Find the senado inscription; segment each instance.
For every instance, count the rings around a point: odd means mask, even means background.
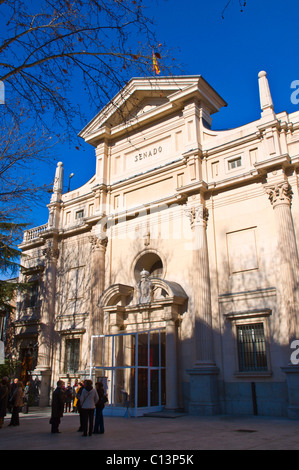
[[[146,159],[159,154],[162,153],[162,146],[159,146],[147,151],[142,152],[135,155],[134,160],[136,162]]]

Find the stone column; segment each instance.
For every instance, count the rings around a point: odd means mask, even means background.
[[[278,311],[281,316],[280,329],[281,346],[286,348],[286,360],[290,363],[281,369],[286,375],[288,394],[288,417],[299,419],[299,369],[298,365],[291,364],[291,355],[292,351],[290,347],[294,339],[299,339],[299,263],[297,245],[292,216],[291,207],[292,191],[288,182],[285,180],[265,187],[274,210],[277,229],[278,266],[277,273]]]
[[[195,317],[194,340],[194,365],[200,367],[204,365],[209,365],[214,364],[213,355],[213,343],[212,332],[211,309],[210,277],[209,270],[208,249],[207,245],[206,228],[208,215],[208,211],[200,204],[186,210],[186,215],[189,217],[194,236],[193,241],[193,277],[192,281],[193,287],[193,300]]]
[[[45,256],[45,269],[43,295],[43,304],[41,313],[39,337],[38,338],[38,357],[36,370],[32,373],[41,381],[40,397],[39,406],[48,406],[49,402],[50,383],[51,375],[51,360],[53,336],[55,309],[56,277],[57,258],[59,254],[55,238],[43,251],[43,255]]]
[[[219,371],[214,362],[212,320],[209,263],[206,231],[208,212],[206,208],[202,204],[197,202],[185,211],[190,220],[192,229],[194,233],[193,270],[193,278],[192,282],[193,286],[194,322],[194,364],[192,369],[187,371],[190,375],[190,413],[194,414],[207,415],[215,414],[219,412],[218,394],[217,387],[217,375]]]
[[[178,316],[177,312],[174,312],[172,307],[166,307],[164,310],[164,319],[166,323],[166,379],[166,404],[165,408],[171,410],[178,409],[178,376],[177,353],[177,320]]]
[[[120,334],[118,337],[118,333],[121,333],[121,329],[123,322],[124,308],[120,306],[116,306],[115,310],[110,312],[110,326],[109,331],[111,335],[117,335],[112,338],[110,338],[111,342],[111,349],[114,343],[114,351],[111,350],[111,359],[113,354],[113,363],[114,367],[117,367],[123,365],[123,338]],[[127,384],[125,384],[125,371],[122,369],[115,369],[113,374],[109,370],[108,377],[110,373],[110,381],[111,389],[113,396],[113,403],[118,406],[123,403],[123,398],[122,391]],[[128,391],[128,388],[125,389]]]
[[[96,335],[103,334],[103,313],[101,308],[99,305],[99,299],[104,290],[105,282],[105,256],[108,240],[106,237],[102,238],[95,235],[90,235],[91,251],[91,286],[90,291],[91,295],[90,300],[90,335]],[[95,338],[93,352],[93,363],[96,367],[98,364],[98,359],[101,355],[100,341]]]
[[[288,320],[288,338],[289,344],[295,339],[299,339],[299,295],[298,291],[299,285],[299,265],[298,252],[292,216],[291,207],[292,191],[288,182],[285,180],[268,186],[267,184],[265,188],[275,212],[275,217],[277,229],[278,267],[279,267],[278,278],[278,289],[280,297],[282,311]]]

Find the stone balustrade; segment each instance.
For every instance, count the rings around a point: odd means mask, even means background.
[[[42,225],[41,226],[35,227],[25,231],[24,234],[23,242],[27,242],[35,239],[39,237],[41,233],[42,233],[48,229],[48,223]]]

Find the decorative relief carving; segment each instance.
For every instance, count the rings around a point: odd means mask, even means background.
[[[149,278],[150,274],[149,272],[144,269],[143,269],[140,274],[141,278],[139,284],[138,283],[139,299],[139,304],[146,304],[151,303],[152,299],[153,287],[153,285]]]
[[[59,250],[57,247],[56,249],[51,246],[47,246],[49,247],[43,249],[43,255],[47,260],[56,259],[59,257]]]
[[[288,182],[281,182],[283,183],[275,184],[276,185],[266,187],[266,192],[268,195],[272,205],[274,207],[279,204],[286,204],[290,205],[291,203],[293,193],[291,187]]]
[[[189,218],[192,230],[194,227],[198,225],[206,227],[208,219],[208,209],[203,207],[203,205],[199,205],[199,206],[187,208],[185,210],[185,215]]]
[[[97,236],[93,235],[92,234],[89,238],[91,245],[92,251],[98,249],[102,249],[106,250],[106,249],[108,242],[108,237],[105,237],[101,238]]]
[[[144,234],[143,238],[144,242],[144,246],[146,247],[150,245],[150,233],[149,231],[145,234]]]

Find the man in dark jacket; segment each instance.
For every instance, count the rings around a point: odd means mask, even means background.
[[[57,383],[57,387],[53,393],[52,398],[52,411],[51,415],[50,424],[52,425],[51,429],[51,433],[59,433],[59,426],[61,417],[63,417],[64,408],[65,400],[65,393],[63,389],[64,383],[63,381],[59,380]]]

